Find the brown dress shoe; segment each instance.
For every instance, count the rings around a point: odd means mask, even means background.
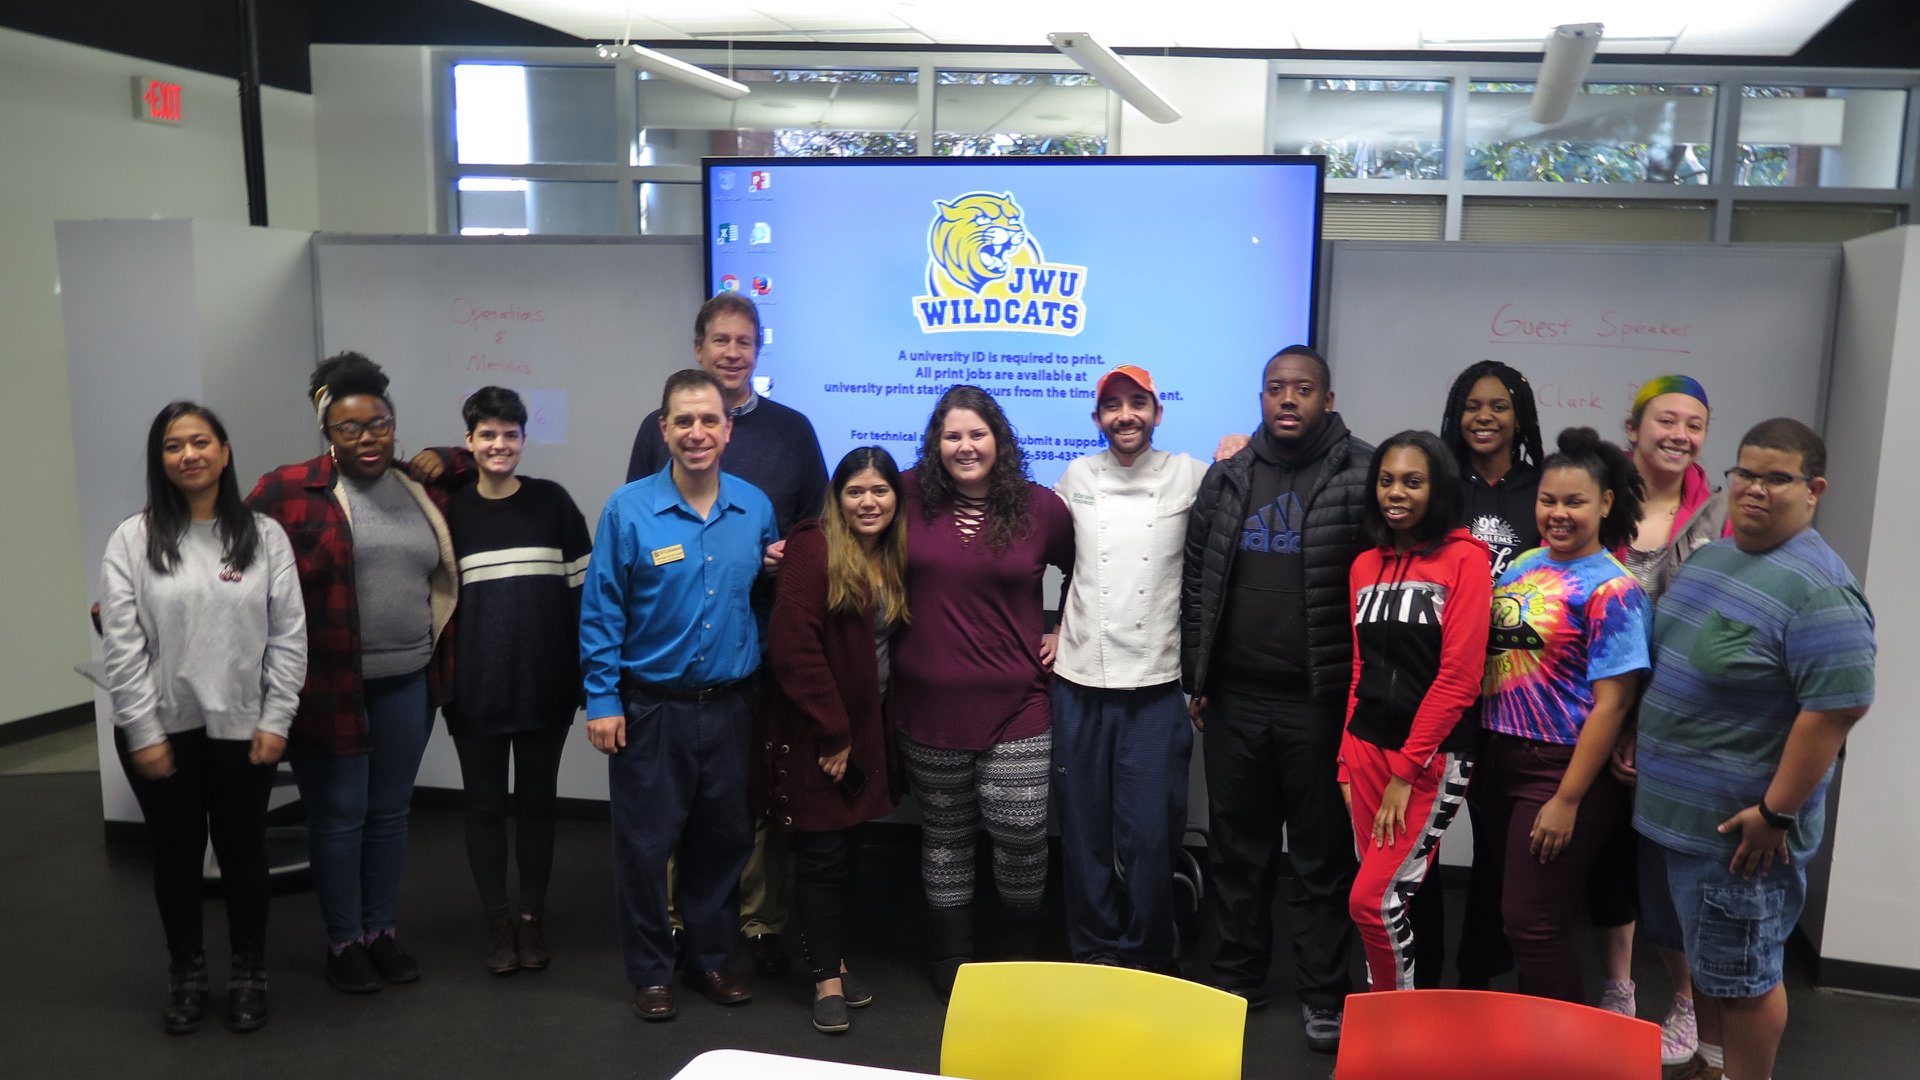
[[[688,972],[685,981],[708,999],[718,1004],[732,1006],[752,1001],[752,992],[746,985],[725,970],[714,970],[697,973]]]
[[[650,1022],[659,1022],[673,1019],[677,1014],[670,987],[666,984],[637,988],[632,1008],[642,1020]]]

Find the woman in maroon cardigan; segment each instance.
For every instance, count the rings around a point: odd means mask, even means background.
[[[850,451],[831,476],[831,497],[819,521],[802,522],[788,537],[770,623],[769,659],[774,678],[763,715],[764,788],[771,818],[789,831],[795,878],[794,904],[807,963],[816,984],[813,1025],[823,1033],[845,1032],[850,1025],[847,1009],[870,1004],[873,994],[847,972],[843,954],[856,849],[851,828],[887,814],[897,805],[904,775],[894,764],[895,747],[881,710],[889,675],[889,638],[907,619],[904,579],[906,553],[904,524],[896,522],[901,478],[891,455],[877,446]]]

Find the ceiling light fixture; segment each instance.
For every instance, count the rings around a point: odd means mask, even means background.
[[[1164,124],[1179,120],[1182,114],[1177,108],[1147,82],[1121,57],[1083,32],[1048,33],[1048,41],[1058,50],[1149,119]]]
[[[1531,103],[1530,116],[1535,123],[1552,124],[1564,119],[1597,52],[1603,32],[1603,23],[1580,23],[1558,25],[1548,39]]]
[[[748,86],[652,49],[630,43],[598,45],[595,54],[601,59],[615,62],[725,99],[737,100],[751,93]]]

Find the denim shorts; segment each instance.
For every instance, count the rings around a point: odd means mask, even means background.
[[[1785,943],[1804,907],[1806,878],[1802,863],[1776,864],[1764,875],[1745,880],[1728,869],[1728,855],[1702,856],[1667,848],[1649,841],[1646,848],[1658,851],[1664,863],[1669,890],[1696,990],[1713,998],[1750,999],[1769,992],[1782,981]]]

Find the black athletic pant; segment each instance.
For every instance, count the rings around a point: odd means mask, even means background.
[[[851,829],[820,832],[791,831],[787,835],[794,873],[794,907],[802,942],[804,960],[815,982],[837,977],[845,955],[859,847]]]
[[[1210,691],[1203,738],[1210,821],[1209,854],[1218,942],[1212,970],[1217,985],[1240,988],[1262,986],[1267,978],[1274,937],[1272,911],[1285,828],[1287,858],[1293,871],[1285,890],[1298,996],[1305,1005],[1338,1008],[1348,992],[1355,930],[1347,908],[1357,866],[1351,825],[1337,785],[1337,756],[1342,730],[1339,708],[1226,687]]]
[[[155,892],[169,952],[202,950],[203,857],[210,837],[218,860],[228,917],[229,942],[235,954],[264,952],[269,890],[265,837],[266,815],[275,767],[249,764],[250,740],[210,740],[203,729],[168,734],[175,772],[166,778],[148,781],[133,767],[123,735],[116,729],[115,746],[143,815],[152,851]]]
[[[542,910],[554,860],[554,813],[559,765],[569,727],[556,727],[496,736],[454,736],[464,785],[466,847],[470,865],[488,920],[499,921],[512,917],[506,886],[508,854],[506,819],[509,810],[508,767],[511,756],[514,773],[512,807],[516,824],[520,911],[538,915]]]

